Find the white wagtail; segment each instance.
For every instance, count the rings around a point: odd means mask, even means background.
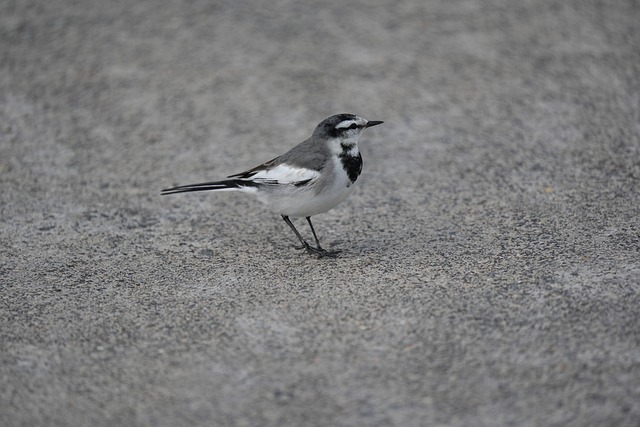
[[[223,191],[240,191],[254,194],[273,211],[279,213],[298,238],[307,252],[323,256],[333,256],[340,251],[327,251],[321,247],[310,218],[313,215],[329,211],[346,198],[351,192],[354,184],[362,170],[362,158],[357,145],[359,137],[364,129],[383,123],[382,121],[370,121],[352,114],[336,114],[322,121],[315,129],[311,137],[280,156],[244,172],[228,176],[226,180],[179,186],[162,190],[163,195],[186,192],[214,190]],[[317,246],[313,247],[307,243],[291,222],[290,217],[305,217],[311,229]]]

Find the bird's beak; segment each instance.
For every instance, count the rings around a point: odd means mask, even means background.
[[[367,128],[371,127],[384,123],[383,121],[368,121],[366,125],[364,126]]]

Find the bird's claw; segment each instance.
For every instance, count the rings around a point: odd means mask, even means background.
[[[316,255],[319,257],[335,257],[342,251],[338,250],[329,251],[323,248],[319,247],[314,247],[308,244],[300,246],[295,246],[295,249],[300,250],[306,250],[308,253]]]

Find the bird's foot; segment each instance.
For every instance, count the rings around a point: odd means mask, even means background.
[[[305,243],[305,245],[301,246],[294,247],[299,250],[305,249],[309,254],[313,254],[319,257],[335,257],[342,251],[338,250],[329,251],[321,247],[314,247],[310,245]]]

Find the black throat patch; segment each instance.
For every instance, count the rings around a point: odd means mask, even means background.
[[[343,152],[339,155],[342,164],[348,176],[349,180],[353,183],[356,181],[362,170],[363,163],[361,154],[358,151],[358,154],[354,156],[350,154],[351,147],[347,147],[343,146]]]

